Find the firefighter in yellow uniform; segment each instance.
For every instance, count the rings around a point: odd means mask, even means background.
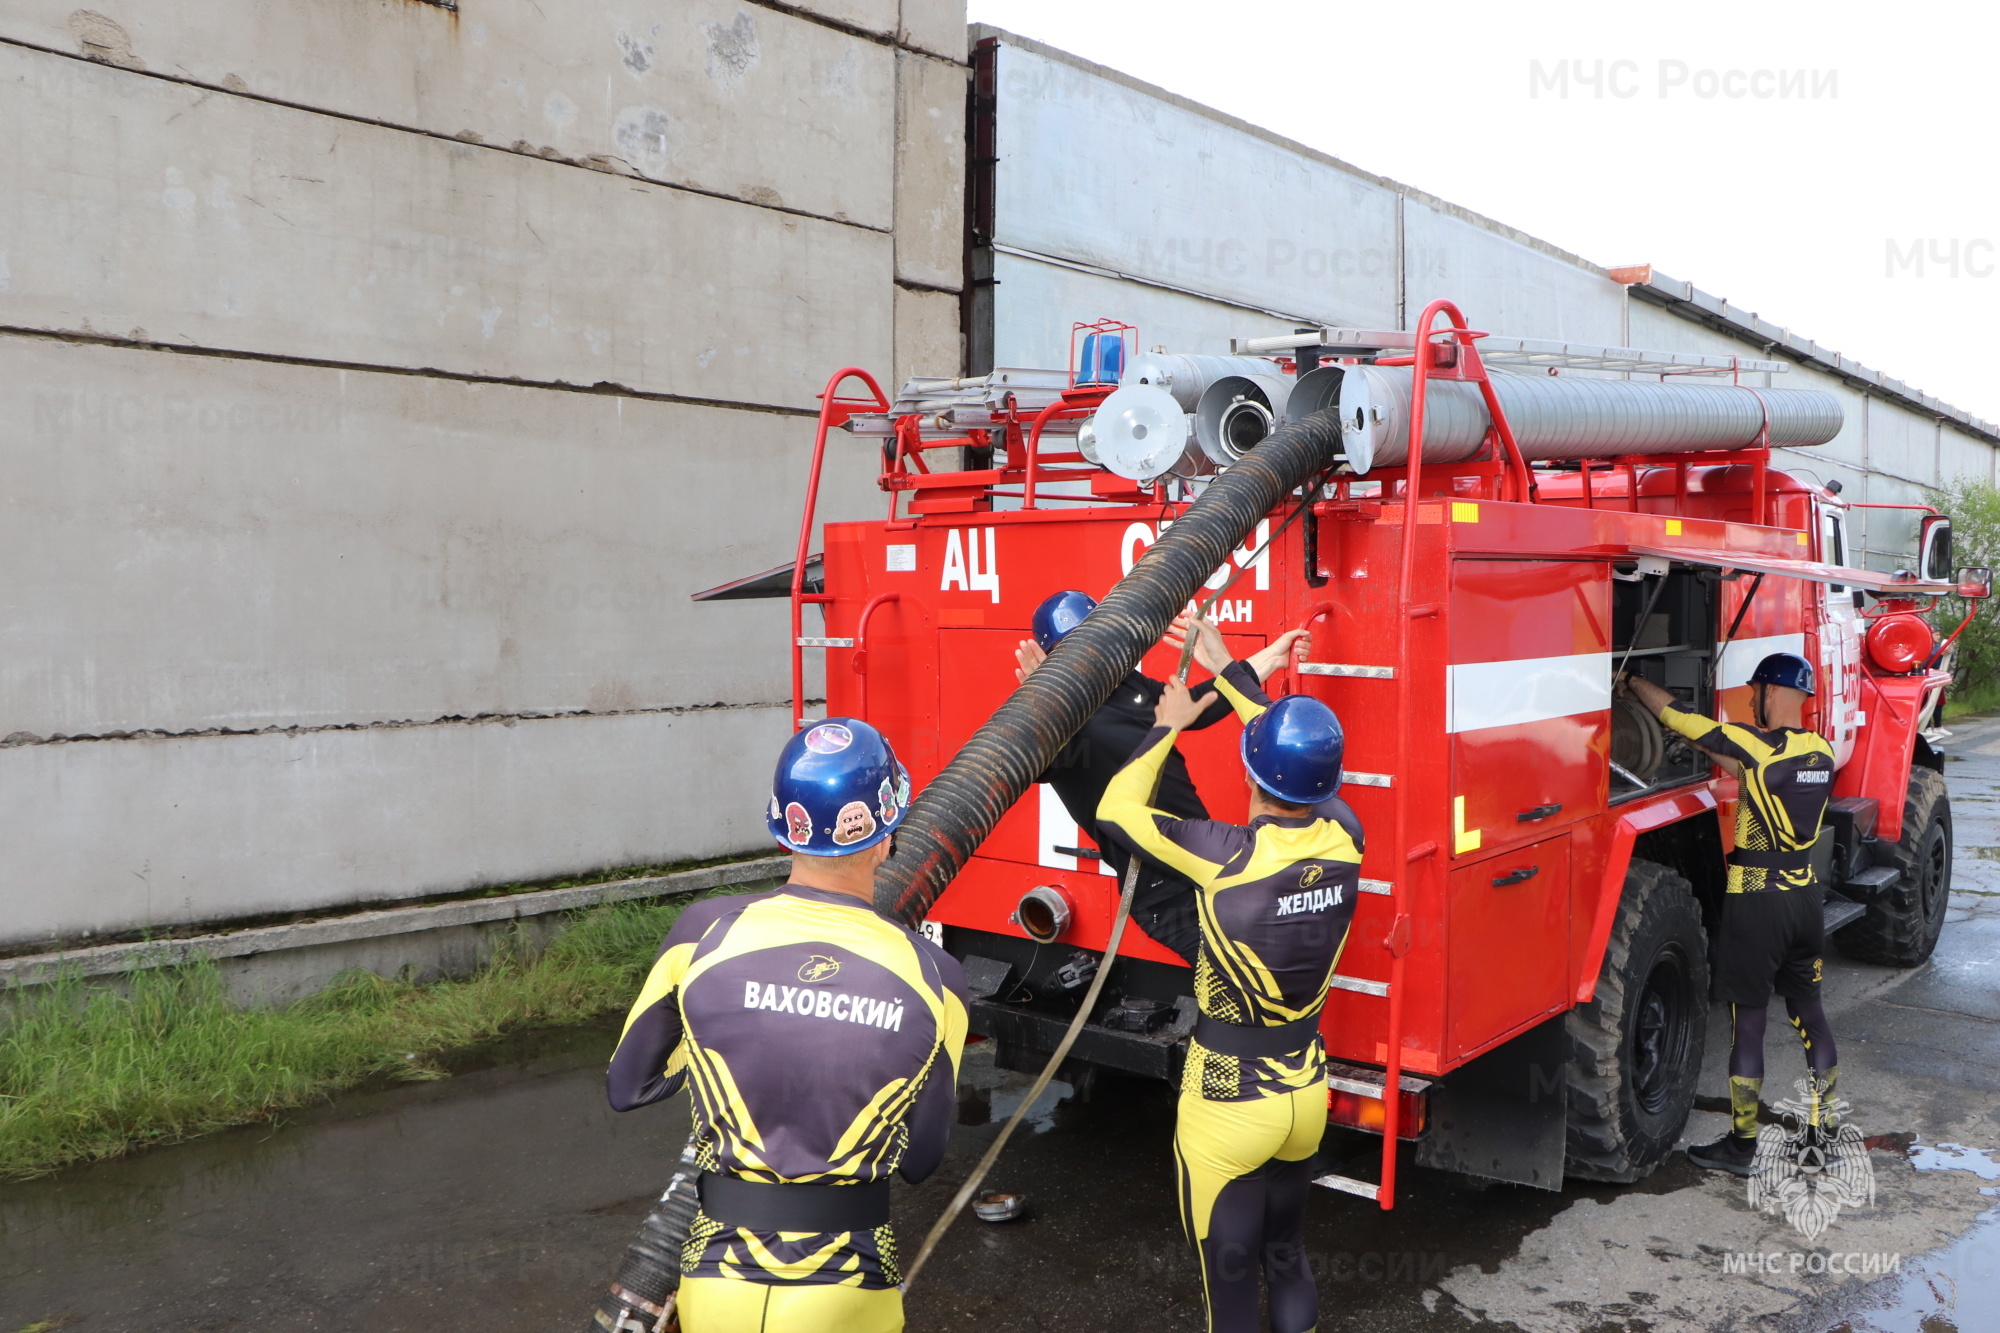
[[[662,1100],[688,1084],[701,1162],[700,1208],[684,1250],[678,1308],[685,1333],[894,1333],[904,1325],[890,1219],[890,1174],[920,1182],[940,1164],[954,1115],[956,1074],[967,1029],[961,965],[936,945],[873,911],[873,880],[910,799],[909,777],[876,729],[855,719],[829,718],[795,735],[780,760],[769,816],[774,837],[794,855],[789,882],[771,893],[708,899],[680,916],[629,1015],[606,1080],[611,1105],[622,1111]]]
[[[1810,1127],[1829,1132],[1838,1074],[1837,1051],[1820,995],[1824,945],[1823,894],[1811,861],[1835,774],[1835,754],[1825,738],[1803,726],[1803,702],[1815,693],[1812,665],[1792,654],[1766,655],[1750,678],[1753,726],[1716,721],[1677,707],[1668,691],[1632,675],[1620,683],[1667,726],[1709,754],[1741,783],[1722,917],[1715,943],[1713,997],[1732,1006],[1732,1046],[1728,1071],[1733,1129],[1714,1143],[1689,1149],[1688,1156],[1700,1165],[1742,1176],[1753,1174],[1764,1063],[1765,1014],[1773,990],[1784,997],[1791,1022],[1804,1046],[1809,1069]]]
[[[1273,1333],[1307,1333],[1317,1325],[1317,1297],[1303,1245],[1303,1215],[1313,1157],[1326,1124],[1325,1056],[1318,1027],[1330,980],[1352,920],[1362,854],[1362,827],[1339,796],[1343,739],[1338,719],[1322,702],[1298,695],[1271,702],[1248,663],[1230,661],[1213,626],[1202,623],[1196,651],[1245,725],[1241,747],[1250,790],[1250,823],[1179,819],[1150,805],[1150,793],[1178,735],[1204,708],[1178,679],[1167,682],[1153,728],[1104,793],[1098,819],[1141,854],[1186,875],[1198,888],[1201,935],[1195,982],[1199,1009],[1180,1096],[1175,1148],[1182,1221],[1202,1267],[1210,1333],[1251,1333],[1258,1325],[1258,1273],[1265,1277]]]

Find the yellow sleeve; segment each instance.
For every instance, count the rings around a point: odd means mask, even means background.
[[[1267,710],[1270,701],[1256,682],[1255,673],[1244,663],[1239,661],[1232,664],[1213,680],[1217,690],[1229,703],[1241,722],[1246,724]]]
[[[1178,822],[1174,816],[1149,806],[1167,757],[1172,751],[1178,731],[1164,730],[1159,740],[1133,757],[1110,781],[1097,809],[1098,821],[1119,829],[1142,854],[1184,874],[1205,887],[1222,868],[1182,847],[1163,832],[1159,821]]]
[[[966,1008],[957,995],[947,992],[944,996],[943,1012],[939,1035],[940,1044],[951,1062],[955,1084],[963,1049],[968,1033],[968,1017]]]
[[[652,967],[638,996],[629,1009],[621,1034],[621,1043],[637,1020],[661,1000],[677,991],[683,982],[688,964],[696,948],[696,941],[674,945],[664,951]],[[684,1062],[685,1054],[677,1050],[674,1057],[677,1062]]]
[[[1748,729],[1732,724],[1720,723],[1703,715],[1679,709],[1670,705],[1662,710],[1660,716],[1662,724],[1712,753],[1718,753],[1742,763],[1756,765],[1768,760],[1777,752]]]

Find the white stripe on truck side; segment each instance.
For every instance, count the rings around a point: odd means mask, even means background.
[[[1455,733],[1535,722],[1606,710],[1610,707],[1612,653],[1592,653],[1447,666],[1447,731]]]

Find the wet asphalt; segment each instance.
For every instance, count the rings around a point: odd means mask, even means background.
[[[1307,1232],[1326,1330],[1520,1329],[1523,1333],[1755,1329],[1783,1333],[1972,1333],[2000,1327],[2000,718],[1962,720],[1947,747],[1958,850],[1950,917],[1936,958],[1904,972],[1829,958],[1826,987],[1853,1122],[1874,1139],[1874,1198],[1809,1242],[1783,1219],[1752,1209],[1741,1181],[1704,1174],[1678,1155],[1635,1187],[1571,1185],[1559,1193],[1478,1182],[1407,1166],[1393,1213],[1330,1191],[1313,1198]],[[476,1328],[494,1333],[583,1330],[600,1287],[667,1174],[686,1131],[684,1102],[619,1116],[604,1106],[600,1073],[616,1032],[611,1026],[527,1035],[467,1056],[448,1080],[363,1091],[268,1124],[0,1188],[0,1330],[367,1330],[390,1333]],[[1084,1103],[1058,1084],[1039,1101],[991,1181],[1032,1196],[1030,1217],[1000,1226],[961,1220],[906,1299],[912,1330],[1201,1330],[1198,1276],[1179,1239],[1169,1165],[1174,1097],[1160,1084],[1104,1080]],[[1029,1083],[974,1046],[965,1060],[959,1128],[945,1166],[925,1185],[897,1189],[897,1233],[911,1251]],[[1767,1101],[1803,1068],[1781,1024],[1772,1024]],[[1712,1016],[1703,1098],[1725,1098],[1726,1029]],[[1329,1147],[1372,1177],[1373,1140],[1343,1138]],[[1726,1128],[1725,1115],[1697,1110],[1686,1138],[1703,1142]]]

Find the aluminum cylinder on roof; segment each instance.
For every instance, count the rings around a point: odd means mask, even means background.
[[[1229,377],[1275,376],[1280,373],[1277,363],[1269,358],[1207,355],[1151,353],[1137,357],[1129,364],[1120,380],[1121,385],[1147,384],[1163,388],[1172,394],[1185,412],[1194,412],[1203,394],[1214,382]]]
[[[1530,461],[1743,448],[1756,444],[1768,412],[1772,446],[1814,446],[1832,440],[1841,430],[1844,409],[1834,395],[1812,390],[1760,389],[1724,384],[1687,384],[1496,374],[1490,380],[1524,457]],[[1355,472],[1407,463],[1413,369],[1361,366],[1347,368],[1340,386],[1339,406],[1345,452]],[[1432,380],[1427,394],[1424,457],[1426,463],[1458,462],[1476,453],[1491,423],[1478,385],[1469,382]]]

